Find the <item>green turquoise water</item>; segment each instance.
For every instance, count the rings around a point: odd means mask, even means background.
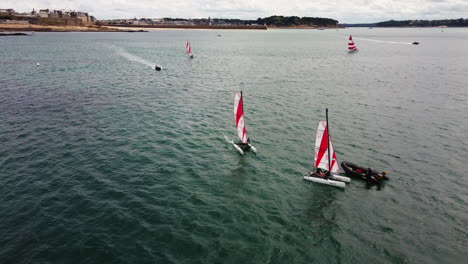
[[[467,125],[468,29],[352,29],[331,30],[206,31],[196,30],[157,31],[145,33],[39,33],[26,37],[1,37],[0,43],[0,263],[461,263],[467,259],[468,187],[467,170],[468,146]],[[354,181],[344,190],[303,181],[302,176],[312,169],[314,136],[318,120],[323,119],[326,106],[330,113],[330,128],[338,158],[388,172],[390,180],[382,189],[368,188],[362,182]],[[240,156],[222,136],[236,137],[232,112],[234,94],[243,89],[247,131],[259,153]],[[360,52],[347,55],[347,37],[352,34]],[[184,45],[189,39],[196,58],[188,59]],[[157,73],[151,66],[161,64],[166,69]],[[418,40],[420,45],[409,45]]]

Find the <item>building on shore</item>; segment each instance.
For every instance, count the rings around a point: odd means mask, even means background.
[[[78,11],[70,10],[62,10],[40,9],[37,12],[34,8],[31,12],[25,13],[18,13],[13,9],[0,9],[0,23],[8,23],[12,24],[12,21],[16,21],[20,24],[24,24],[26,20],[30,24],[50,25],[71,26],[90,26],[95,25],[97,21],[95,17],[91,16],[87,13]]]

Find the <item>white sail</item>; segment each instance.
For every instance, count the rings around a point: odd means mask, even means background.
[[[242,94],[241,92],[235,94],[234,105],[234,115],[235,123],[239,138],[240,139],[242,143],[247,143],[247,138],[246,129],[244,121],[243,105]]]
[[[329,169],[329,162],[328,158],[329,156],[328,152],[330,151],[331,161],[332,159],[331,166],[331,173],[339,173],[340,171],[337,158],[333,146],[332,141],[330,136],[330,148],[328,145],[328,129],[326,120],[320,120],[318,126],[316,136],[314,155],[314,167],[324,169],[328,171]]]

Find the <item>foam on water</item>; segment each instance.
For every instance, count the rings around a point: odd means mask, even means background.
[[[142,58],[135,55],[133,55],[125,51],[123,48],[113,46],[112,49],[116,51],[117,54],[127,59],[132,62],[136,62],[149,67],[153,69],[155,68],[156,64],[150,62]]]

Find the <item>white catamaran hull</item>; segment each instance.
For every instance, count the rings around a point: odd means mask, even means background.
[[[337,187],[344,188],[346,187],[346,184],[344,182],[336,181],[328,179],[318,178],[319,177],[304,176],[304,179],[310,181],[322,184],[329,185]]]
[[[249,144],[251,150],[255,153],[257,153],[257,150],[253,145]]]
[[[229,143],[232,144],[232,145],[242,156],[244,153],[244,151],[236,144],[226,136],[224,135],[225,140]]]
[[[352,180],[348,177],[337,175],[333,175],[333,173],[330,177],[330,179],[343,182],[350,183],[351,181]]]

